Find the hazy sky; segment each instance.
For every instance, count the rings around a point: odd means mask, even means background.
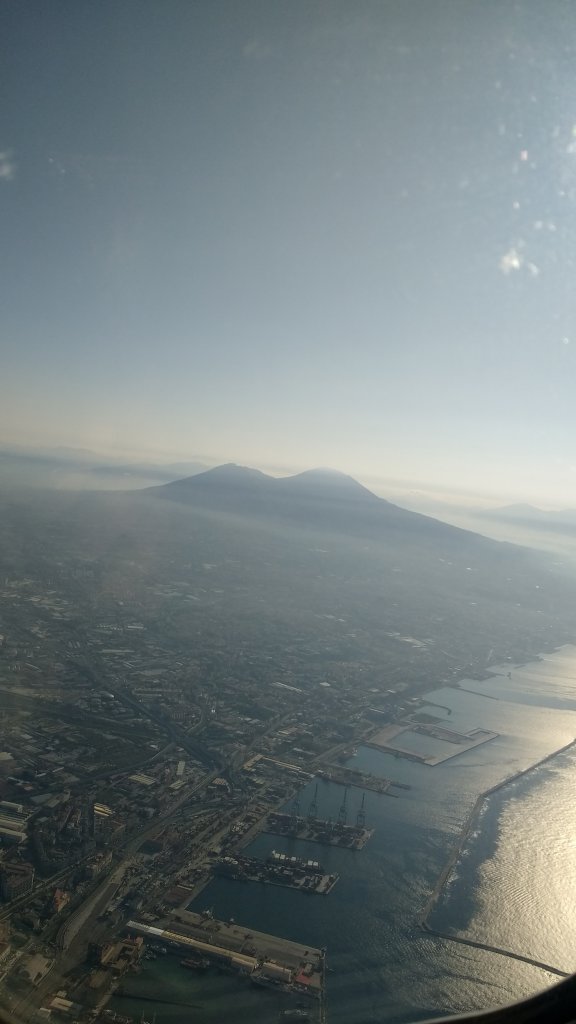
[[[0,40],[0,442],[73,445],[178,459],[201,454],[253,464],[330,465],[358,475],[429,481],[437,485],[576,504],[576,4],[571,0],[70,0],[26,0],[2,5]]]

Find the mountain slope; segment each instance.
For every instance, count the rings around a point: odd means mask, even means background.
[[[241,550],[252,551],[241,578],[253,580],[261,571],[269,582],[261,595],[262,607],[274,608],[277,588],[286,594],[292,608],[317,629],[316,617],[328,608],[337,621],[348,621],[353,606],[355,627],[379,633],[379,622],[387,628],[433,639],[445,651],[452,649],[460,659],[469,650],[518,652],[553,635],[567,637],[566,622],[572,622],[574,586],[567,568],[536,551],[481,535],[402,508],[378,497],[346,475],[318,470],[280,480],[239,466],[224,466],[200,475],[139,493],[141,502],[172,509],[187,530],[222,530],[221,550],[242,561]]]
[[[318,469],[283,478],[275,478],[256,470],[232,464],[227,464],[200,474],[139,492],[155,498],[177,502],[198,510],[239,515],[254,520],[317,529],[344,534],[349,537],[365,537],[375,540],[386,540],[402,544],[427,539],[443,546],[483,543],[484,537],[421,514],[404,509],[376,495],[350,476],[333,470]]]

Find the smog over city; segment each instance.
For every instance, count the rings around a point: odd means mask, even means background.
[[[574,972],[576,700],[576,465],[574,251],[576,176],[576,10],[567,2],[443,0],[292,0],[30,3],[1,12],[0,194],[2,265],[0,409],[0,1018],[20,1024],[45,1020],[80,1022],[393,1024],[500,1006],[543,991]]]

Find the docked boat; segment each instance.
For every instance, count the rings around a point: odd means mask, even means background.
[[[206,970],[209,966],[209,960],[198,957],[191,957],[180,961],[180,966],[184,967],[190,970]]]

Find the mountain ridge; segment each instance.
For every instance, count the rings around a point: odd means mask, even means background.
[[[367,502],[374,506],[394,508],[411,515],[417,513],[411,513],[376,495],[353,477],[340,471],[327,468],[317,468],[282,477],[276,477],[254,468],[233,463],[226,463],[200,473],[146,489],[147,493],[157,496],[187,500],[203,492],[220,491],[229,487],[232,497],[235,489],[244,491],[252,489],[256,493],[273,495],[281,500],[292,497],[316,500]]]
[[[482,519],[514,523],[529,527],[545,529],[559,529],[563,527],[573,529],[576,525],[576,509],[570,508],[555,510],[546,510],[526,503],[509,505],[480,511],[478,514]]]
[[[375,538],[396,536],[400,540],[426,536],[431,540],[446,543],[467,540],[471,543],[488,542],[482,535],[402,507],[376,495],[350,475],[326,468],[313,469],[285,477],[274,477],[259,470],[233,463],[227,463],[198,474],[158,486],[149,487],[139,492],[155,499],[174,501],[205,512],[232,514],[255,520],[280,522],[325,529],[340,533]]]

